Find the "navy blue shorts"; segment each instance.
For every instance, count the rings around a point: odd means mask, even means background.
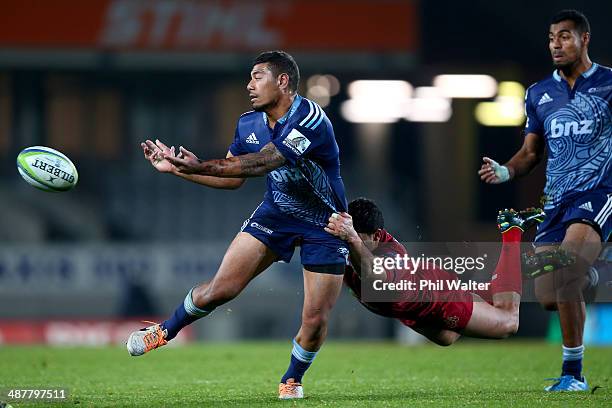
[[[301,265],[313,267],[307,269],[318,272],[337,274],[343,274],[348,261],[349,250],[345,242],[324,231],[323,227],[317,227],[283,213],[266,202],[262,202],[252,215],[243,224],[241,231],[248,233],[263,243],[278,255],[280,261],[287,262],[291,260],[295,247],[300,246]],[[327,272],[322,266],[338,266]]]
[[[538,226],[537,233],[534,244],[537,246],[552,243],[559,243],[563,241],[567,228],[574,223],[584,223],[592,226],[600,235],[603,242],[607,241],[612,230],[612,193],[595,190],[588,192],[582,193],[564,201],[554,208],[545,210],[546,216],[545,221]]]

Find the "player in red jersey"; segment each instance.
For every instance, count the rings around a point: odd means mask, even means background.
[[[384,219],[381,212],[373,201],[361,197],[349,204],[348,213],[333,214],[325,230],[347,242],[349,246],[351,265],[347,267],[344,278],[346,284],[365,307],[376,314],[399,319],[402,323],[439,345],[446,346],[453,344],[461,335],[483,338],[503,339],[517,332],[519,323],[519,309],[522,287],[520,257],[520,243],[523,230],[543,220],[543,211],[539,209],[530,209],[520,212],[509,210],[500,211],[497,220],[502,236],[502,252],[488,289],[469,291],[458,289],[449,291],[447,282],[458,280],[456,273],[434,268],[420,268],[413,273],[406,269],[388,268],[382,279],[387,282],[411,281],[415,283],[424,280],[441,283],[442,290],[408,290],[401,293],[400,299],[392,302],[365,302],[362,297],[362,278],[367,279],[372,277],[374,257],[393,258],[397,255],[406,255],[406,249],[384,229]]]

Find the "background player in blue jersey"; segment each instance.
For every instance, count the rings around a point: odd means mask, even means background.
[[[131,334],[127,344],[130,355],[141,355],[164,344],[176,336],[179,330],[237,296],[252,279],[276,261],[290,261],[296,245],[300,246],[304,280],[304,301],[301,326],[294,340],[290,365],[279,386],[279,398],[303,398],[301,379],[313,360],[326,337],[328,316],[340,292],[348,251],[345,243],[323,230],[331,213],[345,211],[347,207],[343,183],[340,174],[339,152],[332,126],[324,112],[317,104],[298,95],[299,69],[292,57],[283,51],[264,52],[255,59],[247,88],[253,109],[240,117],[233,142],[225,159],[203,161],[181,146],[178,154],[161,142],[148,140],[142,145],[145,156],[157,170],[173,174],[206,186],[233,189],[241,186],[245,178],[267,175],[267,189],[263,201],[246,221],[227,251],[213,280],[194,287],[168,320]]]
[[[546,145],[548,156],[546,174],[545,199],[546,221],[539,226],[535,242],[537,253],[552,251],[559,246],[578,260],[574,265],[537,278],[535,283],[538,300],[548,310],[558,310],[563,338],[563,357],[562,374],[553,385],[545,388],[549,391],[576,391],[589,389],[586,380],[582,375],[583,339],[585,308],[581,293],[589,267],[596,259],[612,228],[612,137],[612,113],[610,104],[612,100],[612,71],[591,61],[588,55],[588,47],[591,38],[589,22],[584,15],[574,10],[564,10],[555,15],[551,22],[549,34],[549,47],[555,69],[551,76],[531,86],[526,93],[526,112],[527,118],[524,143],[521,149],[503,166],[486,156],[479,173],[482,180],[495,185],[527,174],[540,162]]]

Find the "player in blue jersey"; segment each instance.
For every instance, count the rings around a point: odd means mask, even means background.
[[[552,253],[553,258],[557,249],[570,254],[576,261],[573,265],[536,278],[536,297],[547,310],[558,310],[563,340],[563,357],[562,372],[553,385],[546,387],[546,391],[579,391],[589,389],[586,380],[582,375],[583,337],[585,317],[585,306],[581,292],[587,281],[587,272],[597,257],[612,228],[612,109],[612,69],[593,63],[588,56],[588,48],[591,38],[589,22],[583,14],[574,10],[563,10],[552,18],[549,33],[549,47],[555,69],[551,76],[531,86],[526,92],[526,111],[527,119],[524,142],[520,150],[503,166],[486,156],[479,172],[481,179],[487,183],[496,184],[527,175],[540,161],[546,148],[548,155],[546,173],[545,200],[546,220],[540,225],[535,240],[536,254]]]
[[[293,58],[283,51],[264,52],[255,59],[247,88],[253,110],[239,117],[234,139],[225,159],[203,161],[181,146],[177,154],[160,141],[147,141],[142,145],[145,156],[158,171],[170,173],[206,186],[233,189],[240,187],[246,178],[267,175],[267,190],[262,202],[245,222],[224,256],[221,266],[212,280],[192,288],[170,318],[160,324],[132,333],[127,344],[130,355],[140,355],[165,344],[177,335],[179,330],[237,296],[250,281],[276,261],[290,261],[295,247],[299,244],[304,280],[304,300],[301,326],[294,340],[290,364],[279,385],[279,399],[303,398],[301,379],[326,338],[328,317],[341,289],[348,251],[344,242],[323,230],[331,213],[346,211],[347,206],[343,182],[340,175],[339,151],[332,126],[324,111],[316,103],[298,95],[299,69]]]

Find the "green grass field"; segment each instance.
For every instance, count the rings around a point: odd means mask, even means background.
[[[385,406],[398,407],[517,406],[612,406],[612,348],[587,347],[585,361],[586,373],[592,386],[601,386],[593,393],[549,394],[542,392],[543,379],[558,374],[560,356],[559,347],[536,343],[510,342],[467,342],[447,348],[428,345],[405,347],[389,343],[330,343],[325,345],[305,378],[304,385],[306,399],[301,401],[279,401],[276,394],[278,381],[287,366],[290,343],[203,344],[178,348],[165,348],[138,358],[129,357],[124,348],[78,348],[0,347],[0,388],[14,387],[69,387],[69,400],[60,404],[11,402],[12,407],[29,406],[107,406],[111,407],[144,406],[186,407],[191,406]]]

